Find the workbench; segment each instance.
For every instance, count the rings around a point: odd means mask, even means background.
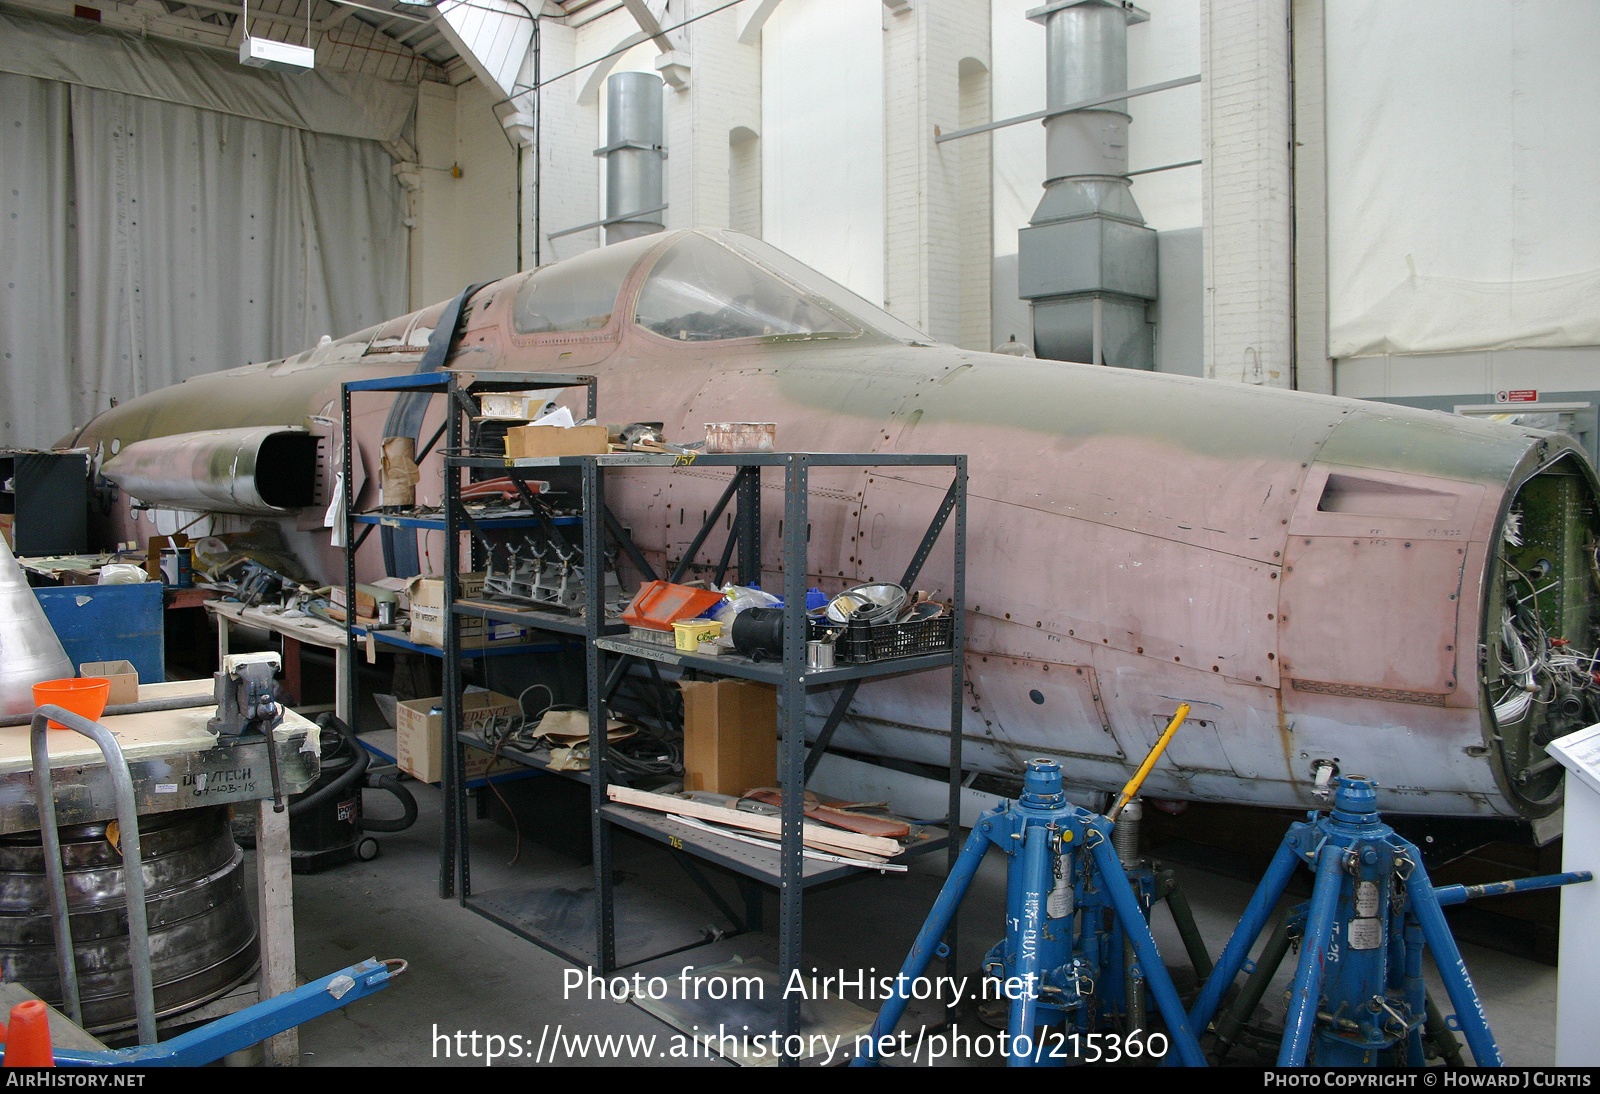
[[[296,988],[288,812],[274,812],[266,741],[220,744],[206,726],[216,711],[210,703],[190,708],[107,716],[99,722],[117,738],[128,764],[140,815],[222,804],[253,805],[256,827],[256,867],[260,967],[255,998],[231,996],[240,1007]],[[48,739],[58,825],[65,826],[113,819],[116,813],[108,769],[96,744],[72,731],[54,730]],[[39,829],[28,726],[0,728],[0,835]],[[287,709],[273,736],[285,796],[308,789],[320,772],[318,727]],[[212,679],[140,685],[140,700],[212,695]],[[268,1062],[287,1066],[298,1062],[297,1033],[290,1031],[272,1038],[266,1046]]]
[[[297,704],[302,700],[299,646],[303,644],[334,651],[336,688],[335,715],[347,725],[351,725],[349,692],[347,687],[349,650],[345,626],[303,614],[291,615],[258,607],[247,606],[235,601],[212,600],[205,603],[206,610],[214,615],[217,621],[218,663],[229,653],[229,628],[235,624],[275,633],[284,639],[283,662],[283,684],[292,702]]]

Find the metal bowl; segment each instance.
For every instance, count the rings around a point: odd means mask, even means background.
[[[851,587],[834,598],[827,607],[827,618],[834,623],[847,623],[853,620],[871,622],[896,619],[905,604],[907,597],[905,589],[892,583],[874,582]]]

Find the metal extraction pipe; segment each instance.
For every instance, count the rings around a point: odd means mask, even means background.
[[[607,82],[607,145],[594,152],[606,160],[606,244],[663,231],[663,80],[658,76],[640,71],[611,74]]]
[[[1147,227],[1129,188],[1127,101],[1117,101],[1047,119],[1047,178],[1044,195],[1028,226],[1019,232],[1019,294],[1032,302],[1038,357],[1146,369],[1154,368],[1153,332],[1146,318],[1146,305],[1157,296],[1156,232]],[[1054,108],[1127,90],[1127,26],[1150,18],[1132,4],[1109,0],[1057,0],[1029,12],[1027,18],[1045,25],[1047,49],[1047,107]]]
[[[38,682],[75,677],[75,669],[5,540],[0,537],[0,715],[30,715],[36,706],[32,696],[32,686]]]

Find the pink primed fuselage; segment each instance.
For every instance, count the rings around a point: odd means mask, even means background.
[[[966,735],[968,765],[1010,775],[1036,753],[1061,757],[1070,784],[1082,789],[1118,789],[1181,701],[1193,712],[1146,786],[1152,796],[1310,807],[1317,761],[1378,778],[1385,811],[1484,816],[1517,814],[1486,751],[1476,664],[1485,578],[1507,489],[1558,452],[1544,434],[1347,400],[898,342],[882,336],[802,342],[677,343],[618,320],[594,334],[517,337],[509,320],[519,275],[478,292],[450,368],[596,374],[602,422],[663,421],[668,439],[698,440],[708,421],[775,421],[782,451],[967,452],[970,462]],[[897,580],[950,479],[943,469],[813,471],[811,562],[813,580],[829,591],[867,579]],[[411,372],[421,357],[417,341],[397,352],[357,356],[324,348],[270,366],[200,377],[181,385],[197,407],[249,400],[251,390],[294,376],[301,418],[274,420],[334,436],[341,381]],[[942,764],[949,689],[923,674],[865,686],[835,742],[840,748]],[[725,469],[611,471],[607,495],[642,548],[657,560],[678,558],[728,479]],[[371,507],[388,396],[360,396],[354,432],[365,471],[356,504]],[[100,416],[78,436],[80,445],[149,436],[160,391]],[[328,581],[343,567],[313,511],[284,522],[303,561]],[[768,475],[762,558],[776,565],[781,476]],[[930,558],[919,584],[937,594],[949,591],[949,536]],[[125,497],[112,522],[116,539],[144,538],[152,529],[129,519]],[[222,404],[187,429],[248,424]],[[383,573],[375,536],[357,558],[363,579]],[[438,500],[438,457],[426,461],[419,501]],[[439,305],[384,329],[430,328]],[[421,432],[431,436],[443,413],[435,398]],[[623,287],[624,305],[637,289],[646,260]],[[713,539],[699,560],[714,566],[723,544]],[[581,389],[559,400],[583,415]],[[437,569],[441,543],[434,535],[425,558]]]

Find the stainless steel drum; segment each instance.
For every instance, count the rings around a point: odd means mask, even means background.
[[[141,817],[140,828],[157,1015],[165,1018],[223,995],[251,974],[257,966],[257,934],[245,887],[242,852],[231,835],[226,805]],[[134,1026],[121,855],[107,838],[107,823],[62,827],[61,842],[85,1025],[91,1032],[104,1033]],[[32,832],[0,837],[0,979],[21,983],[55,1006],[62,1003],[40,833]]]

